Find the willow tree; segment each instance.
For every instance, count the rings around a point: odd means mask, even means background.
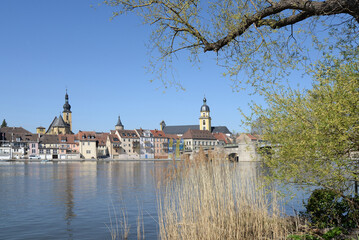
[[[235,86],[240,86],[241,83],[246,82],[260,89],[264,86],[277,81],[288,75],[291,70],[303,66],[307,66],[313,46],[321,52],[331,51],[334,45],[336,50],[345,51],[349,54],[352,49],[358,48],[359,4],[359,0],[327,0],[323,1],[293,0],[225,0],[208,1],[192,0],[107,0],[103,2],[113,7],[115,17],[132,11],[142,17],[144,24],[151,25],[152,35],[150,42],[156,51],[152,58],[151,65],[156,72],[161,74],[155,77],[159,78],[168,70],[172,63],[172,57],[179,51],[187,51],[191,60],[196,61],[201,58],[202,53],[214,53],[213,57],[217,58],[218,64],[227,68],[224,72],[235,80]]]
[[[349,64],[337,59],[332,59],[318,65],[313,75],[314,81],[312,89],[303,91],[284,88],[273,93],[266,95],[268,106],[264,108],[259,106],[253,106],[254,112],[261,117],[262,134],[263,139],[268,141],[272,147],[272,154],[265,156],[265,162],[269,167],[270,174],[269,178],[278,180],[283,183],[290,182],[307,186],[315,186],[330,190],[347,199],[354,191],[354,183],[359,181],[359,160],[355,155],[359,153],[359,57],[355,57]]]

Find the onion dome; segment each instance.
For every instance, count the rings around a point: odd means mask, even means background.
[[[66,90],[65,100],[65,104],[63,106],[63,110],[64,108],[63,112],[71,112],[71,106],[68,102],[68,95]]]
[[[207,101],[205,97],[204,97],[203,101],[203,105],[201,106],[201,110],[199,111],[204,112],[210,112],[209,106],[206,104],[206,100]]]

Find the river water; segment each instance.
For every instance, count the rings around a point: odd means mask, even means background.
[[[137,239],[137,218],[142,215],[145,239],[158,239],[157,208],[158,187],[162,187],[159,183],[166,168],[173,163],[165,161],[123,161],[121,162],[97,162],[19,163],[0,162],[0,239],[111,239],[111,230],[116,231],[116,225],[120,228],[124,213],[130,230],[128,239]],[[287,214],[293,214],[293,209],[301,210],[302,195],[286,204],[286,210]],[[257,174],[261,171],[258,163],[246,163],[238,166],[251,174]]]

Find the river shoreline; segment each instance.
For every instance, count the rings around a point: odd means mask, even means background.
[[[16,159],[4,160],[0,160],[0,164],[2,162],[13,162],[26,163],[30,162],[45,163],[43,162],[50,163],[55,163],[62,162],[60,163],[67,162],[135,162],[164,162],[173,161],[173,159],[110,159],[106,158],[106,159],[60,159],[49,160],[37,159]],[[175,161],[181,161],[181,159],[175,159]]]

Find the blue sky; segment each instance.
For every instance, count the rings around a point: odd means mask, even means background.
[[[92,8],[90,4],[96,4],[96,0],[37,0],[33,1],[23,0],[2,0],[0,7],[0,77],[1,85],[0,120],[5,119],[9,126],[21,126],[33,132],[40,126],[48,127],[54,117],[62,113],[66,87],[68,92],[73,114],[73,131],[83,130],[108,131],[114,128],[119,114],[126,129],[143,128],[158,129],[160,121],[165,120],[167,125],[190,124],[198,124],[199,112],[204,94],[211,109],[212,125],[225,125],[232,131],[240,132],[245,130],[241,123],[242,117],[238,109],[239,107],[248,113],[248,104],[251,99],[261,101],[248,95],[247,91],[233,92],[230,80],[221,77],[224,69],[216,65],[213,53],[206,54],[201,60],[200,68],[193,67],[185,58],[179,59],[176,65],[176,77],[187,90],[182,91],[172,88],[164,90],[160,81],[149,82],[154,76],[148,73],[145,68],[149,59],[147,45],[150,36],[149,27],[141,24],[141,20],[132,14],[110,20],[112,9],[106,6]]]

